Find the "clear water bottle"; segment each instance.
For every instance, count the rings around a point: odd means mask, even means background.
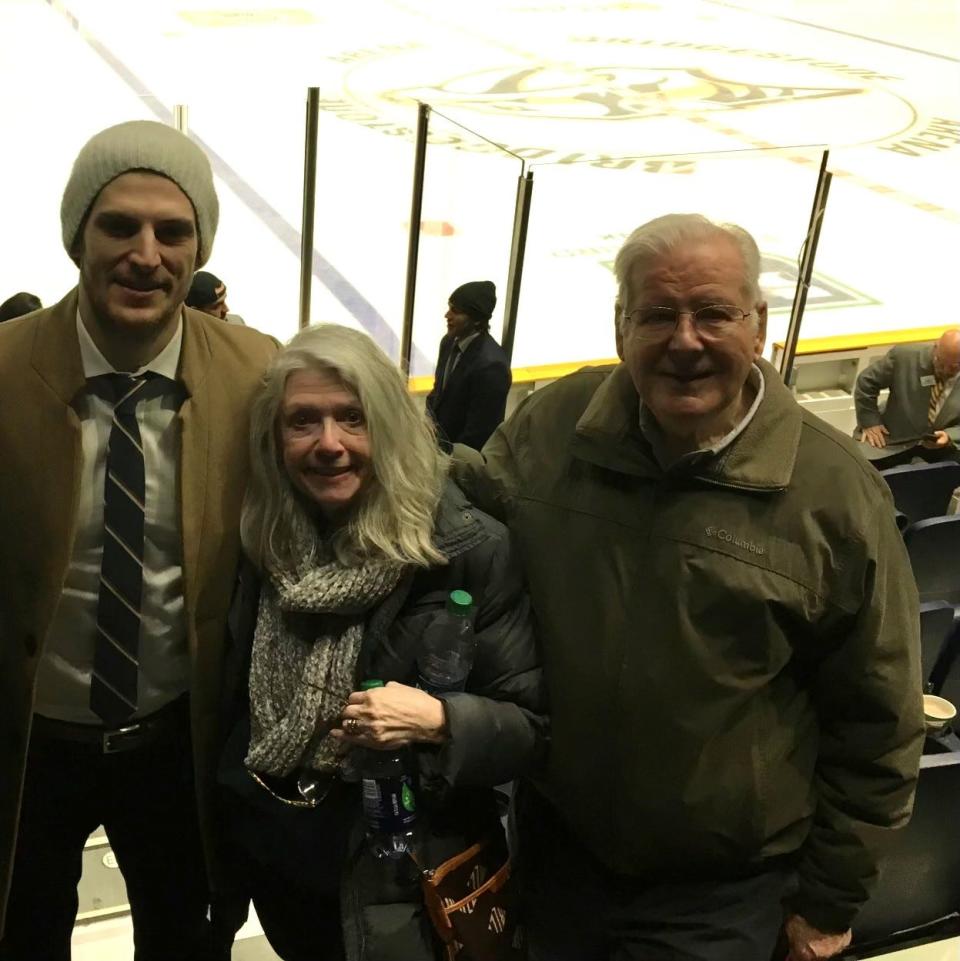
[[[365,749],[359,759],[362,785],[362,805],[368,843],[373,854],[378,858],[399,859],[413,848],[416,813],[414,782],[408,765],[406,752],[401,750],[387,751]],[[360,686],[364,691],[383,686],[382,680],[367,680]]]
[[[473,622],[474,610],[472,597],[467,591],[455,590],[449,594],[444,611],[430,623],[424,633],[417,662],[419,678],[418,686],[429,693],[438,694],[464,690],[473,662],[476,645]]]

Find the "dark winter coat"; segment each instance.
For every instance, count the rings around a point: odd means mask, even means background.
[[[773,858],[796,862],[800,887],[791,907],[824,931],[844,930],[871,889],[882,849],[909,819],[923,737],[916,586],[894,518],[889,488],[848,439],[799,406],[772,366],[759,360],[765,387],[762,403],[742,433],[720,454],[661,467],[639,426],[639,397],[625,364],[611,371],[584,369],[532,394],[484,447],[483,462],[463,463],[456,476],[477,503],[505,518],[521,552],[540,634],[551,709],[552,745],[543,789],[584,845],[613,872],[639,878],[737,877]]]
[[[357,686],[365,677],[414,684],[419,640],[452,589],[465,589],[475,598],[477,651],[465,692],[444,695],[449,738],[442,746],[420,745],[415,751],[420,783],[418,823],[426,861],[435,865],[470,844],[497,823],[499,812],[494,786],[536,771],[546,751],[547,731],[543,687],[526,592],[505,527],[468,504],[459,489],[449,483],[438,512],[434,540],[450,563],[409,575],[370,613],[356,672]],[[255,624],[259,587],[255,573],[249,567],[242,576],[230,619],[230,725],[233,730],[220,771],[226,804],[256,804],[263,830],[249,833],[241,841],[247,852],[292,885],[307,872],[324,871],[323,853],[337,847],[336,870],[340,871],[344,940],[349,961],[432,961],[436,950],[420,895],[416,874],[407,861],[395,866],[372,861],[363,841],[358,786],[340,786],[329,808],[302,812],[271,800],[241,768],[249,731],[246,679]],[[277,847],[277,837],[290,838],[293,830],[300,842]]]
[[[443,374],[456,341],[449,333],[441,341],[434,388],[426,399],[427,409],[436,422],[441,441],[448,450],[450,444],[459,443],[479,450],[504,418],[506,401],[512,379],[510,367],[504,351],[488,332],[483,331],[468,345],[454,368],[443,382]]]

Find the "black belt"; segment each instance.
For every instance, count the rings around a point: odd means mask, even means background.
[[[109,728],[99,725],[91,725],[69,722],[50,718],[37,714],[33,716],[32,734],[56,740],[70,741],[95,747],[98,753],[109,754],[134,750],[160,740],[189,727],[189,699],[187,695],[183,695],[174,701],[148,716],[132,719],[130,723],[118,728]]]

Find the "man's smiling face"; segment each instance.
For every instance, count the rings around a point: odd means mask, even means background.
[[[734,241],[720,234],[706,239],[684,242],[643,264],[633,265],[625,308],[628,314],[638,308],[660,306],[683,312],[674,327],[664,335],[650,340],[638,324],[625,317],[618,345],[640,397],[667,435],[707,437],[724,433],[736,423],[750,367],[761,354],[765,338],[766,304],[751,302],[742,256]],[[719,336],[698,329],[690,312],[709,305],[731,305],[751,314]]]
[[[90,320],[110,335],[155,336],[157,329],[175,322],[191,282],[197,259],[198,239],[195,216],[191,201],[173,181],[145,170],[125,173],[105,186],[96,199],[86,219],[79,252],[82,289],[94,315]]]

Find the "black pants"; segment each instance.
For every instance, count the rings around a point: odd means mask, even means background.
[[[136,961],[201,961],[220,957],[213,952],[207,914],[209,898],[195,802],[188,711],[184,705],[182,719],[155,741],[125,752],[105,755],[92,745],[50,737],[35,730],[29,747],[24,791],[4,937],[0,944],[0,961],[69,961],[71,934],[78,907],[77,885],[81,876],[83,844],[94,829],[103,823],[126,884],[133,922]]]
[[[648,883],[612,873],[582,848],[541,800],[537,816],[530,811],[528,796],[526,816],[520,817],[520,877],[530,961],[771,961],[783,918],[782,899],[792,878],[790,870],[777,868],[742,880]]]
[[[257,788],[250,788],[251,779],[242,779],[223,792],[220,816],[237,890],[251,898],[270,946],[283,961],[343,961],[349,951],[362,951],[364,956],[394,961],[424,961],[435,958],[432,940],[419,914],[420,890],[416,869],[408,859],[386,862],[375,861],[364,846],[352,852],[351,835],[360,807],[359,785],[336,781],[317,808],[305,809],[284,805]],[[347,918],[342,913],[343,898],[346,903]]]
[[[344,957],[340,894],[347,839],[346,828],[360,804],[357,786],[336,781],[317,809],[305,809],[280,803],[258,786],[242,771],[243,796],[230,789],[222,789],[219,816],[225,839],[225,855],[229,857],[230,870],[238,892],[252,900],[265,935],[276,954],[285,961],[341,961]]]
[[[251,895],[261,925],[271,947],[283,961],[341,961],[345,958],[341,925],[339,892],[327,890],[317,892],[306,886],[283,887],[266,873],[253,867],[247,876],[251,886]]]

